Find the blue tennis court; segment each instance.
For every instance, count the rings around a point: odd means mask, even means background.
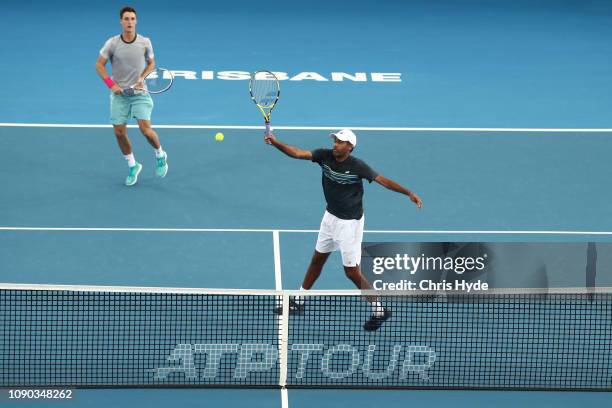
[[[330,1],[253,3],[241,0],[230,3],[136,1],[131,4],[138,12],[138,32],[152,39],[157,64],[175,72],[175,82],[170,92],[154,96],[153,124],[168,155],[169,173],[163,180],[154,176],[154,153],[132,121],[128,130],[136,157],[144,166],[137,185],[128,189],[123,184],[127,169],[109,123],[108,89],[95,73],[94,64],[105,39],[121,32],[117,17],[123,2],[93,3],[75,0],[55,3],[6,1],[0,16],[3,88],[0,98],[0,152],[4,162],[0,174],[0,281],[5,283],[155,287],[263,289],[298,289],[311,256],[325,205],[319,165],[290,159],[263,142],[263,119],[248,96],[248,74],[261,68],[276,72],[281,80],[281,97],[271,119],[279,140],[307,149],[331,146],[330,132],[349,126],[360,138],[355,154],[381,173],[416,191],[425,203],[421,212],[405,197],[365,183],[365,242],[612,242],[611,139],[612,75],[612,4],[606,1]],[[224,404],[228,406],[400,406],[423,404],[434,406],[603,406],[612,403],[611,393],[551,392],[348,390],[290,389],[284,402],[278,389],[146,389],[77,389],[74,402],[81,406],[195,406]],[[334,253],[315,289],[353,289],[343,272],[339,253]],[[584,286],[584,276],[549,274],[550,286]],[[599,270],[595,285],[612,287],[612,272]],[[18,406],[42,406],[58,402],[18,401]],[[224,141],[215,141],[216,132],[224,132]]]

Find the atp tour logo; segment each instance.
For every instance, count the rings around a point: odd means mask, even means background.
[[[310,72],[296,72],[292,73],[286,72],[272,71],[279,81],[304,82],[355,82],[360,83],[364,82],[383,83],[402,83],[402,73],[374,72],[332,72],[328,73]],[[170,70],[175,78],[181,78],[187,80],[201,80],[246,81],[251,78],[251,73],[247,71],[221,71],[203,70],[199,71],[191,70]]]
[[[308,380],[309,361],[320,358],[320,366],[317,360],[315,366],[324,376],[333,380],[341,380],[360,372],[367,378],[374,381],[380,381],[391,377],[399,368],[399,380],[407,380],[411,374],[423,381],[430,380],[427,372],[433,365],[437,358],[435,351],[428,346],[410,345],[393,345],[391,356],[385,356],[388,360],[386,367],[382,368],[375,361],[377,345],[368,345],[364,355],[355,347],[348,344],[338,344],[325,349],[325,344],[292,344],[290,348],[288,379]],[[237,361],[231,377],[236,380],[246,379],[251,373],[261,373],[276,369],[279,356],[278,347],[271,344],[178,344],[167,359],[169,366],[152,369],[155,381],[171,380],[177,375],[184,376],[184,379],[191,381],[205,380],[210,382],[218,377],[223,356],[229,354],[237,354]],[[337,369],[333,362],[337,357],[343,357],[349,364],[342,364],[343,370]],[[195,363],[195,355],[205,355],[203,367],[197,367]]]

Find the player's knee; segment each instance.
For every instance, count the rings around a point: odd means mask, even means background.
[[[142,134],[146,136],[150,136],[152,129],[150,125],[149,124],[145,124],[139,123],[139,128]]]
[[[358,266],[345,266],[344,268],[346,276],[350,279],[354,280],[360,277],[360,273],[359,268]]]
[[[325,263],[329,255],[330,254],[324,253],[317,253],[316,251],[311,260],[311,265],[317,267],[322,267]]]
[[[123,140],[127,138],[127,130],[125,129],[115,129],[114,132],[117,139],[119,139]]]
[[[146,129],[151,129],[151,121],[147,119],[137,119],[137,123],[139,127],[141,130]]]

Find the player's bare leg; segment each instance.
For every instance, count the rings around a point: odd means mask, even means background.
[[[311,288],[320,275],[325,263],[329,257],[330,253],[321,253],[315,250],[303,281],[301,290],[307,290]],[[304,297],[300,296],[296,296],[295,298],[290,300],[289,309],[290,314],[298,314],[304,312]],[[282,306],[278,306],[274,309],[276,314],[282,315]]]
[[[387,319],[391,317],[391,311],[383,307],[378,296],[366,296],[366,300],[371,304],[372,310],[372,314],[369,320],[364,325],[364,329],[368,331],[373,331],[378,330]],[[367,278],[361,273],[360,266],[357,265],[352,267],[344,266],[346,276],[361,290],[374,290]]]
[[[120,125],[113,125],[113,129],[120,149],[124,156],[128,164],[129,170],[128,176],[126,177],[125,184],[127,186],[132,186],[136,184],[138,176],[142,169],[142,165],[136,162],[132,150],[132,146],[127,134],[127,124],[122,124]]]
[[[138,119],[138,125],[141,132],[145,137],[151,146],[155,149],[156,161],[156,175],[159,177],[165,177],[168,171],[167,154],[162,148],[160,143],[159,136],[151,126],[151,122],[148,120]]]
[[[141,132],[145,137],[150,145],[157,150],[161,147],[159,136],[151,126],[151,122],[147,120],[138,119],[138,125]]]
[[[313,285],[320,275],[324,265],[329,257],[331,253],[321,253],[315,250],[312,257],[305,276],[303,281],[302,288],[307,290],[312,288]]]
[[[120,149],[124,156],[132,154],[132,146],[127,134],[127,125],[123,124],[124,125],[113,125],[113,129]]]

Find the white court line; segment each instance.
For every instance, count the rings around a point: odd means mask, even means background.
[[[275,286],[276,290],[282,290],[282,278],[281,265],[280,246],[279,231],[275,230],[273,232],[273,241],[274,259],[275,281]]]
[[[5,226],[0,228],[0,231],[32,231],[89,232],[167,232],[190,233],[260,233],[318,233],[318,230],[312,229],[239,229],[207,228],[132,228],[94,227],[17,227]],[[582,231],[560,230],[367,230],[363,233],[372,234],[395,234],[432,235],[546,235],[587,235],[612,236],[612,231]]]
[[[421,132],[530,132],[553,133],[608,133],[612,132],[612,128],[514,128],[476,127],[379,127],[357,126],[345,126],[275,126],[274,129],[281,130],[320,130],[331,131],[344,128],[349,128],[358,131],[378,131]],[[0,123],[0,127],[23,127],[46,128],[111,128],[111,124],[61,124],[39,123]],[[154,125],[155,128],[162,129],[224,129],[247,130],[259,130],[265,128],[261,126],[214,125],[213,125]],[[129,128],[137,128],[137,125],[128,125]]]

